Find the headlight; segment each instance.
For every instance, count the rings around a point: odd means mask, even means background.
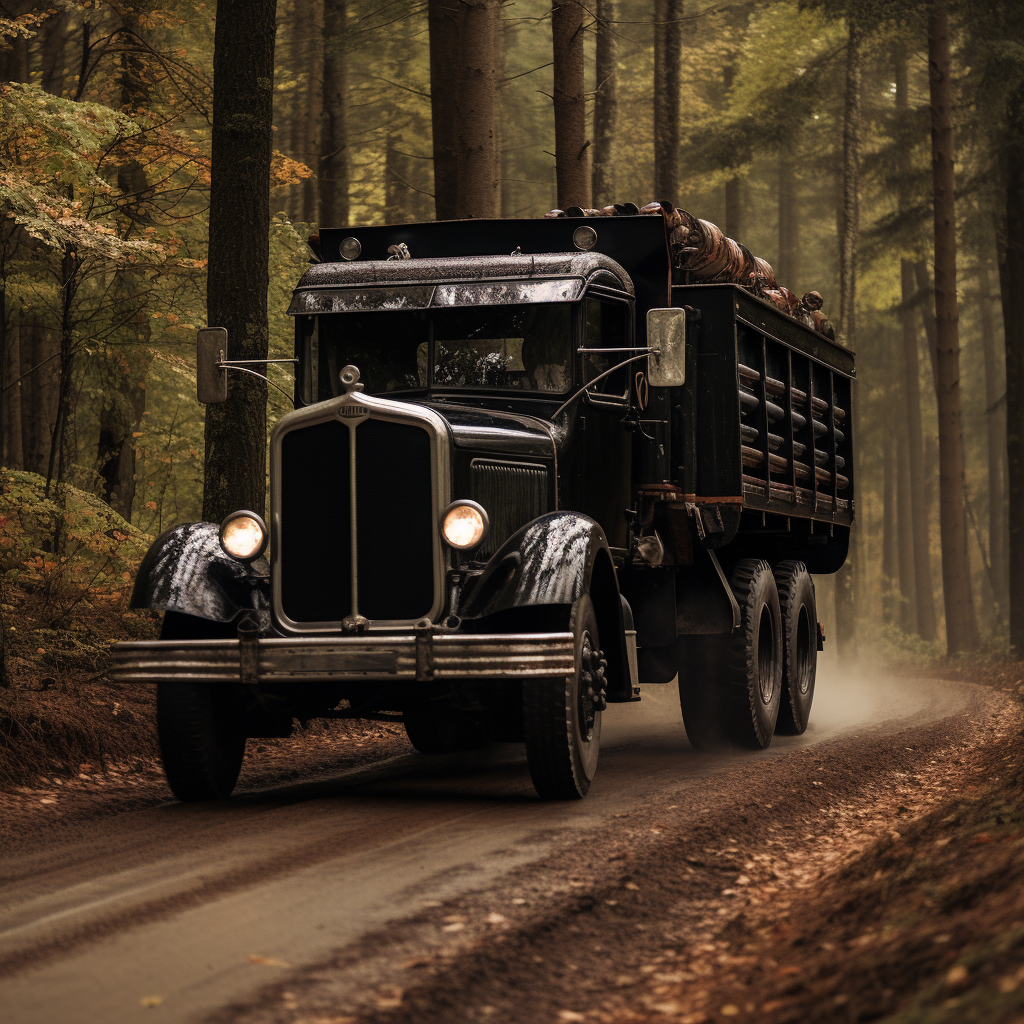
[[[220,542],[226,553],[239,560],[250,561],[262,554],[267,544],[267,529],[261,517],[252,512],[243,510],[232,513],[223,520],[220,529]]]
[[[466,550],[474,548],[480,544],[486,535],[488,527],[488,516],[483,507],[473,501],[461,500],[450,505],[443,515],[441,528],[444,539],[452,547],[459,550]]]

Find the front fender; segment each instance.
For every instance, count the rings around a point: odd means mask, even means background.
[[[593,599],[602,648],[608,660],[608,694],[611,701],[629,701],[632,695],[624,633],[622,603],[609,545],[601,527],[590,517],[573,512],[554,512],[538,517],[512,535],[489,560],[482,573],[468,580],[459,608],[459,615],[471,629],[495,630],[523,628],[540,631],[567,627],[572,604],[586,593]]]
[[[176,526],[165,532],[151,545],[139,568],[130,607],[176,612],[218,622],[229,622],[245,611],[256,610],[264,629],[269,624],[270,586],[268,563],[262,557],[248,564],[230,557],[220,545],[218,524],[201,522]]]

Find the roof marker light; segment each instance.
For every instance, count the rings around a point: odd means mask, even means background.
[[[591,249],[596,245],[597,239],[597,233],[594,228],[588,225],[577,227],[573,234],[573,243],[578,249],[586,251]]]
[[[347,236],[341,242],[339,248],[340,254],[343,259],[347,261],[352,261],[358,258],[362,250],[361,242],[353,236]]]

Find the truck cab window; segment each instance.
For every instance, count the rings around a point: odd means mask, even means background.
[[[482,388],[565,393],[572,382],[573,303],[563,302],[372,312],[347,312],[320,316],[318,327],[319,401],[340,395],[340,371],[349,363],[357,366],[367,394],[383,394],[428,388]],[[430,348],[434,347],[431,376]]]
[[[340,394],[340,372],[348,364],[356,364],[367,393],[378,394],[427,387],[428,314],[420,311],[400,311],[384,313],[348,313],[320,316],[318,333],[319,363],[318,388],[320,401]]]
[[[586,327],[584,348],[593,349],[623,349],[632,344],[629,328],[629,308],[624,302],[588,297],[585,302]],[[583,354],[584,380],[590,381],[613,366],[628,358],[630,352],[610,351],[606,353],[592,352]],[[620,398],[627,394],[630,366],[621,368],[598,381],[589,389],[592,394]]]
[[[442,387],[493,387],[528,391],[565,392],[571,383],[572,307],[566,303],[550,303],[477,307],[430,311],[434,348],[433,384]]]

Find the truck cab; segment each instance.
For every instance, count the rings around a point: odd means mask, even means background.
[[[778,724],[802,732],[813,694],[814,652],[821,640],[809,571],[835,571],[843,562],[853,510],[844,424],[852,369],[828,342],[733,285],[688,285],[674,267],[667,219],[659,216],[467,222],[321,231],[320,258],[298,282],[289,310],[295,321],[295,410],[280,419],[271,437],[269,522],[244,509],[219,524],[186,524],[158,538],[140,569],[132,604],[165,611],[161,641],[116,646],[113,679],[157,684],[161,748],[169,782],[181,800],[226,796],[237,778],[246,736],[288,735],[295,719],[357,717],[400,718],[415,748],[430,754],[495,739],[525,742],[530,775],[541,797],[585,796],[596,771],[602,716],[610,704],[639,700],[641,684],[678,680],[685,726],[693,743],[766,746]],[[200,396],[216,399],[228,385],[229,341],[207,331],[199,346]]]

